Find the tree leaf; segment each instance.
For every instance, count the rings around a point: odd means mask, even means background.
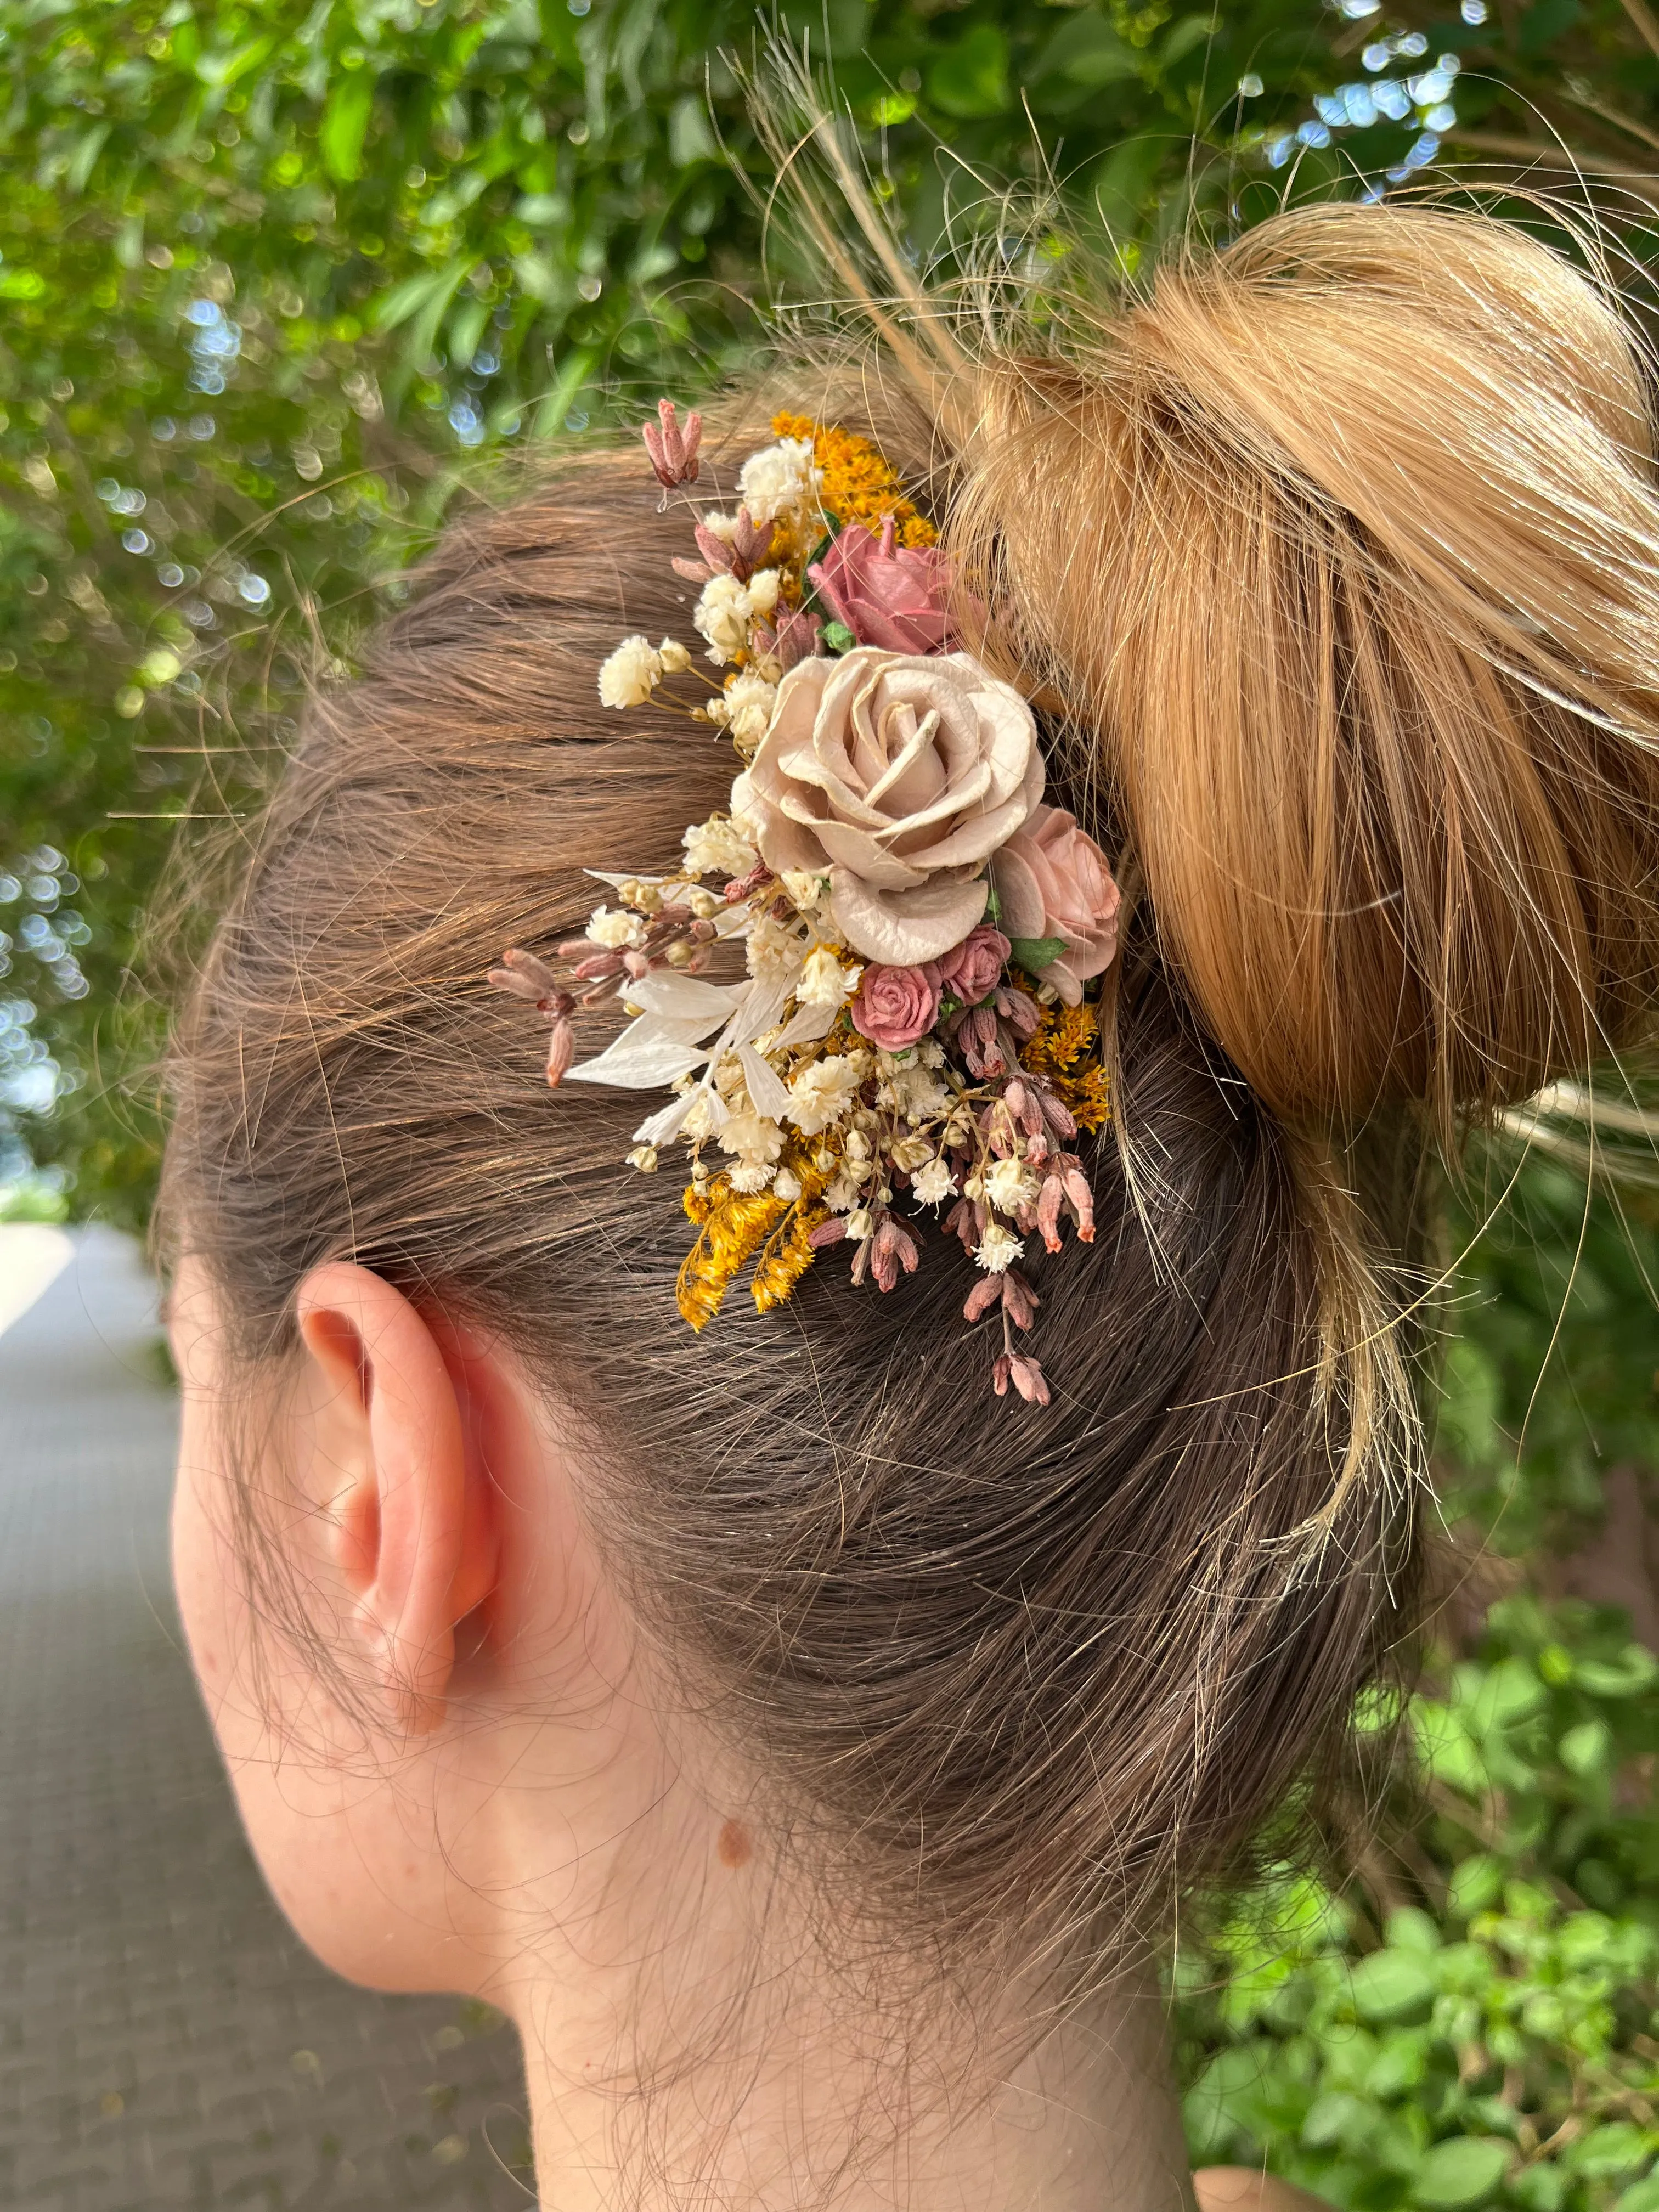
[[[319,143],[327,173],[340,182],[352,182],[362,174],[362,157],[366,136],[374,103],[376,77],[368,69],[340,73],[331,91],[319,131]]]
[[[1475,2206],[1492,2195],[1500,2185],[1510,2156],[1510,2146],[1498,2138],[1464,2136],[1437,2142],[1425,2154],[1413,2182],[1413,2194],[1418,2203],[1435,2212],[1462,2212],[1462,2208]]]

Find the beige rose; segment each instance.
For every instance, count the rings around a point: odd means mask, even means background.
[[[966,653],[916,657],[863,647],[836,659],[805,659],[782,678],[772,725],[740,787],[763,859],[775,870],[829,872],[830,912],[847,942],[872,960],[899,967],[933,960],[961,942],[981,919],[988,899],[985,862],[1025,820],[1042,798],[1045,775],[1028,702]]]

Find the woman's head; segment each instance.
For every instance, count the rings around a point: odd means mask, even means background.
[[[1648,1017],[1659,939],[1657,502],[1642,379],[1620,322],[1586,282],[1516,232],[1434,210],[1335,207],[1281,218],[1211,259],[1174,265],[1137,305],[1078,315],[1064,343],[1026,330],[923,391],[884,370],[781,370],[766,399],[869,434],[941,531],[982,656],[1039,708],[1050,790],[1115,861],[1127,891],[1102,1012],[1114,1121],[1088,1152],[1097,1233],[1036,1269],[1051,1403],[994,1399],[952,1268],[933,1264],[879,1297],[821,1263],[769,1315],[732,1302],[697,1335],[674,1309],[685,1230],[675,1182],[622,1166],[641,1105],[628,1093],[545,1087],[516,1009],[483,981],[507,944],[545,951],[581,926],[596,871],[671,865],[684,829],[724,800],[732,761],[704,726],[601,707],[595,677],[621,634],[690,635],[692,520],[621,453],[564,466],[529,497],[451,532],[354,683],[319,694],[179,1028],[167,1216],[201,1326],[179,1548],[197,1650],[240,1641],[265,1670],[224,1676],[231,1747],[262,1771],[308,1726],[337,1763],[339,1802],[449,1757],[447,1862],[501,1820],[562,1869],[579,1863],[589,1750],[636,1778],[636,1817],[694,1770],[715,1863],[751,1855],[803,1899],[823,1946],[1060,1990],[1122,1968],[1192,1889],[1226,1878],[1317,1809],[1352,1700],[1409,1626],[1417,1548],[1412,1357],[1425,1139],[1634,1037]],[[495,1942],[477,1899],[453,1912],[459,1953],[378,1929],[388,1977],[453,1978]],[[323,1879],[284,1812],[280,1768],[248,1792],[251,1826],[289,1899]],[[727,473],[749,446],[735,414],[704,459]],[[615,1029],[604,1009],[580,1019],[584,1052]]]

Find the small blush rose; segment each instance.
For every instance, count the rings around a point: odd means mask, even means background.
[[[852,1020],[860,1032],[880,1048],[893,1053],[915,1042],[932,1028],[937,1017],[940,991],[938,969],[933,962],[916,966],[894,967],[872,964],[866,969],[858,995],[852,1004]]]
[[[940,653],[952,643],[949,610],[952,570],[949,560],[935,548],[896,548],[893,518],[884,518],[879,541],[859,524],[842,528],[821,561],[806,572],[820,599],[854,635],[859,643],[907,654]]]
[[[962,943],[939,957],[937,963],[943,988],[971,1007],[984,1000],[997,985],[1011,952],[1010,940],[998,929],[987,925],[975,927]]]
[[[1067,1005],[1080,1002],[1082,982],[1103,972],[1116,954],[1120,893],[1104,854],[1066,810],[1039,804],[995,854],[993,867],[1002,922],[1011,937],[1022,939],[1062,938],[1067,949],[1042,972]]]

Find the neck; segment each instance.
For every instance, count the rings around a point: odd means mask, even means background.
[[[652,1923],[636,1920],[624,1944],[594,1924],[520,1962],[507,2002],[523,2035],[541,2203],[566,2212],[1191,2212],[1193,2202],[1158,2001],[1139,1991],[1111,1995],[1050,2025],[1036,2041],[1003,2002],[982,2006],[935,1980],[923,1997],[896,1989],[878,1940],[863,1955],[882,1960],[880,1985],[826,1960],[816,1936],[823,1917],[789,1911],[781,1882],[743,1863],[745,1832],[726,1822],[704,1866],[682,1863],[682,1881],[656,1883]]]

